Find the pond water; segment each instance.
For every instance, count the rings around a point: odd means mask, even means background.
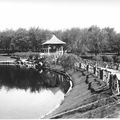
[[[51,111],[59,105],[64,99],[64,89],[61,89],[63,88],[59,86],[58,75],[53,73],[49,71],[44,71],[44,73],[40,74],[34,70],[33,70],[18,68],[15,66],[7,66],[3,65],[5,66],[0,66],[0,119],[6,118],[5,119],[9,118],[18,119],[16,118],[23,119],[30,119],[30,118],[34,119],[40,118],[46,114]]]
[[[0,91],[0,119],[3,118],[7,119],[8,118],[17,118],[22,119],[22,118],[26,119],[30,119],[30,118],[34,119],[35,118],[39,118],[47,113],[56,107],[56,105],[60,104],[63,99],[64,99],[64,95],[62,91],[58,88],[55,88],[51,90],[48,90],[44,89],[39,92],[32,92],[31,94],[30,90],[27,90],[27,91],[14,88],[15,89],[7,90],[4,86]]]

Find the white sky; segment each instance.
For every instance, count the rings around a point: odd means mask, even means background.
[[[101,28],[106,27],[113,27],[118,32],[120,32],[120,0],[0,0],[0,32],[1,30],[10,29],[17,29],[20,27],[28,29],[31,27],[38,27],[42,29],[55,30],[62,30],[69,29],[73,27],[77,27],[82,28],[89,27],[92,25],[96,25]]]

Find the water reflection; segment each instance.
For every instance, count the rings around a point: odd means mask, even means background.
[[[17,66],[13,65],[0,65],[0,89],[2,86],[6,86],[6,90],[7,88],[8,90],[14,88],[19,89],[23,89],[25,90],[30,89],[31,92],[35,92],[38,91],[38,92],[43,88],[47,88],[60,87],[61,90],[65,93],[66,93],[70,86],[70,83],[68,79],[64,76],[56,73],[52,71],[50,71],[46,69],[44,69],[42,73],[40,73],[34,69],[33,68],[29,69],[25,67],[21,68]]]
[[[56,74],[54,72],[46,70],[43,71],[45,72],[40,73],[38,72],[34,69],[21,68],[14,65],[0,65],[0,118],[25,118],[29,119],[30,118],[39,118],[52,110],[56,107],[56,104],[58,106],[64,98],[64,94],[62,91],[66,92],[65,84],[64,86],[65,82],[62,83],[64,84],[61,84],[64,78],[63,77],[63,76]],[[61,91],[60,89],[61,87]]]
[[[12,88],[22,89],[27,90],[29,88],[31,92],[35,92],[38,91],[38,93],[41,89],[42,88],[58,87],[60,84],[60,78],[59,80],[58,75],[52,72],[47,71],[49,70],[44,70],[44,72],[40,73],[35,70],[35,69],[19,68],[18,67],[13,65],[14,66],[10,65],[0,65],[0,87],[5,86],[8,90]]]
[[[16,90],[16,88],[12,89],[8,91],[3,87],[2,87],[0,91],[0,119],[3,118],[17,118],[22,119],[22,118],[26,119],[33,118],[39,118],[47,113],[53,109],[56,105],[60,104],[63,99],[64,99],[64,95],[58,88],[54,88],[55,92],[56,91],[53,95],[53,92],[49,90],[44,89],[39,92],[36,93],[34,92],[31,93],[29,89],[27,91],[21,90]]]

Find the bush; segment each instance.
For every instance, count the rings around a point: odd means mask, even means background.
[[[112,56],[109,56],[105,55],[107,56],[102,56],[103,61],[108,62],[113,62],[114,60]]]
[[[116,56],[115,58],[115,62],[120,63],[120,56]]]
[[[115,64],[117,56],[115,55],[112,56],[114,62]]]
[[[103,61],[102,57],[100,56],[93,56],[92,59],[96,61]]]
[[[48,56],[44,56],[45,59],[43,60],[46,62],[50,64],[50,65],[55,64],[56,61],[54,56],[52,55]]]
[[[65,69],[63,70],[66,70],[74,68],[76,62],[77,63],[82,59],[76,55],[72,54],[65,54],[63,55],[59,58],[58,58],[57,62]]]

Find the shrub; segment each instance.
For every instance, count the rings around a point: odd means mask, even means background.
[[[29,55],[28,59],[31,60],[33,59],[33,55],[31,55],[33,54]]]
[[[109,56],[105,55],[107,56],[102,56],[103,61],[108,62],[113,62],[114,60],[112,56]]]
[[[65,69],[63,70],[67,70],[71,68],[74,68],[76,62],[77,63],[82,59],[76,55],[72,54],[65,54],[63,55],[59,58],[58,58],[57,62],[61,65],[63,65],[61,66]]]
[[[116,56],[115,61],[115,62],[120,63],[120,56]]]
[[[44,56],[44,61],[52,65],[53,64],[55,64],[55,57],[52,55],[48,56]]]
[[[96,61],[102,61],[103,60],[101,56],[93,56],[92,59]]]

